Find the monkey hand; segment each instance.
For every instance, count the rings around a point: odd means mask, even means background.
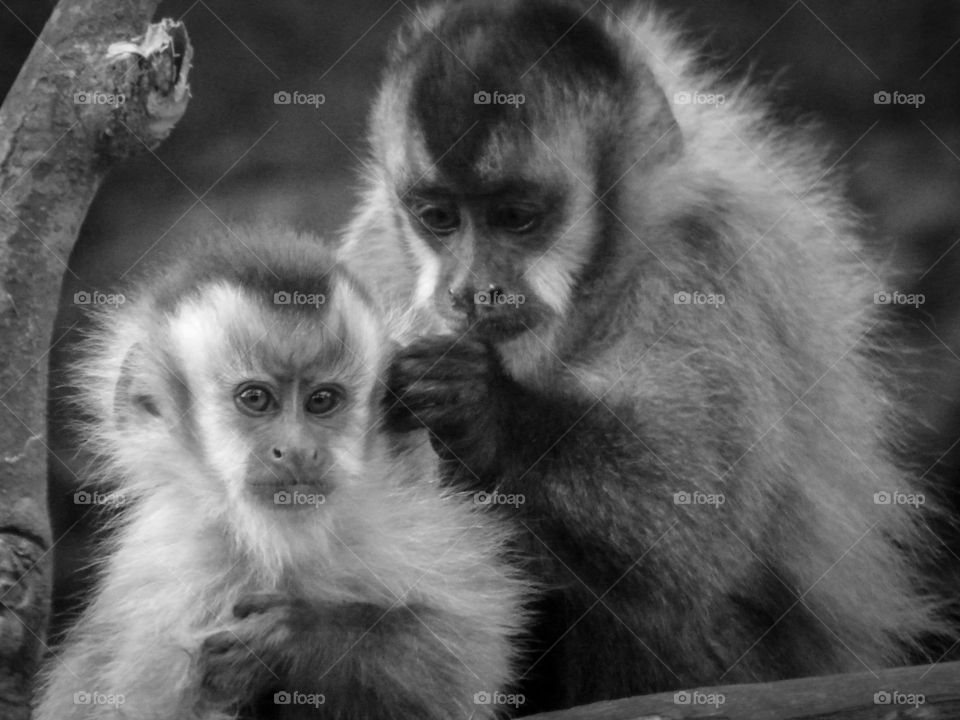
[[[288,647],[296,634],[299,616],[302,612],[288,596],[276,593],[255,593],[241,598],[232,611],[237,621],[226,629],[209,634],[202,643],[198,660],[202,698],[210,703],[229,704],[245,702],[278,681],[278,668],[282,665],[284,648]]]
[[[492,468],[491,463],[496,459],[500,436],[504,427],[506,397],[503,392],[505,380],[495,353],[490,345],[468,336],[458,338],[443,336],[421,339],[400,351],[394,360],[388,376],[387,417],[391,430],[403,432],[425,426],[433,434],[435,448],[442,458],[459,461],[470,473],[482,479]]]

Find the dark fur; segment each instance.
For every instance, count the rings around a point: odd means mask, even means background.
[[[923,492],[890,458],[881,435],[897,423],[865,339],[876,323],[871,297],[882,282],[865,260],[855,223],[812,142],[772,126],[751,90],[726,86],[693,70],[695,56],[655,17],[582,18],[574,34],[562,35],[579,15],[551,3],[537,3],[543,29],[531,31],[527,2],[477,3],[427,13],[428,32],[414,24],[396,52],[374,118],[368,194],[343,246],[344,259],[371,279],[385,303],[413,302],[416,278],[397,269],[417,270],[417,220],[402,200],[406,181],[432,169],[387,166],[400,133],[390,113],[405,113],[433,161],[476,122],[431,182],[468,212],[487,198],[489,170],[473,168],[492,138],[506,138],[547,167],[566,144],[584,143],[593,160],[588,189],[571,176],[564,194],[567,204],[586,193],[596,199],[582,262],[548,254],[575,218],[564,207],[528,238],[472,229],[435,238],[427,244],[441,266],[432,308],[451,324],[451,333],[418,338],[398,356],[391,373],[391,414],[398,428],[428,426],[454,486],[523,494],[518,520],[526,528],[531,561],[554,592],[543,599],[552,616],[540,627],[540,656],[527,671],[533,710],[703,684],[757,681],[873,668],[905,662],[927,637],[947,630],[918,568],[931,540],[923,535],[932,495],[924,508],[877,505],[872,494],[881,491]],[[531,285],[537,262],[569,263],[573,279],[566,310],[558,315]],[[529,95],[520,110],[471,105],[471,71]],[[465,310],[461,299],[489,286],[533,297],[520,307]],[[667,100],[686,89],[727,93],[723,109],[671,105]],[[692,290],[726,296],[722,308],[674,303],[673,293]],[[723,494],[720,506],[677,504],[675,492]],[[548,149],[535,135],[562,139]],[[588,54],[583,38],[601,39]],[[530,58],[549,57],[530,71]]]

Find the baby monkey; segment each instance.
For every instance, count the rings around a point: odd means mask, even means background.
[[[97,592],[44,674],[34,717],[40,720],[127,717],[143,720],[203,718],[463,719],[497,717],[509,708],[513,661],[528,588],[508,563],[509,532],[479,505],[439,485],[436,462],[426,437],[390,437],[381,427],[382,378],[391,351],[381,314],[359,283],[336,264],[319,240],[268,226],[181,246],[137,283],[123,303],[97,315],[73,374],[83,437],[100,461],[96,471],[122,507]]]

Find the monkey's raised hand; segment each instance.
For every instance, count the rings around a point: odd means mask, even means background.
[[[492,468],[502,432],[508,394],[504,386],[508,381],[503,374],[494,351],[489,344],[468,336],[461,337],[439,336],[421,339],[400,351],[394,359],[388,377],[388,392],[385,400],[389,425],[393,431],[407,431],[425,426],[435,438],[435,447],[442,458],[457,460],[481,480]]]

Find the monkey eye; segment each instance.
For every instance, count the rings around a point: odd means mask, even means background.
[[[307,413],[312,415],[323,416],[332,413],[341,403],[343,399],[343,393],[341,389],[335,386],[324,386],[313,391],[307,399],[305,403],[304,408]]]
[[[494,210],[488,224],[512,233],[527,233],[533,231],[540,225],[543,215],[541,211],[537,208],[519,205],[505,205]]]
[[[254,384],[249,384],[242,387],[235,396],[235,403],[240,410],[248,414],[261,414],[276,408],[278,404],[270,389],[262,385]]]
[[[460,215],[455,205],[439,204],[430,204],[415,208],[415,214],[420,223],[430,232],[440,235],[450,234],[460,227]]]

